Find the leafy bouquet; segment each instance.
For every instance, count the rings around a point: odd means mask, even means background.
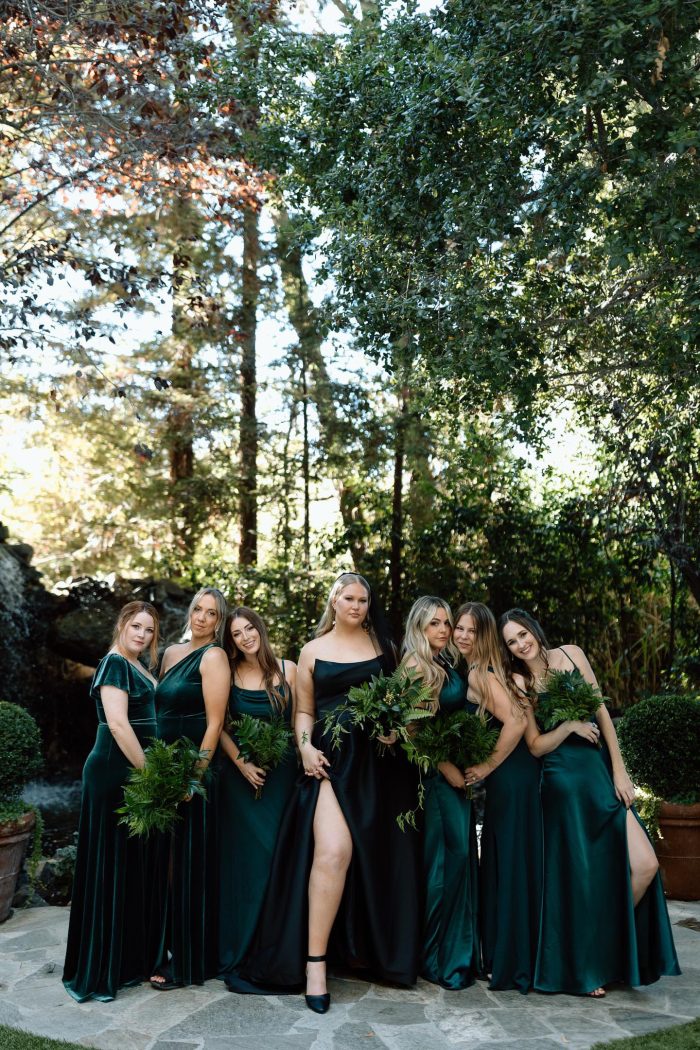
[[[270,720],[255,718],[247,713],[232,721],[230,728],[238,746],[241,758],[247,762],[252,762],[263,769],[268,770],[278,766],[286,754],[292,739],[291,730],[283,718],[277,716]],[[263,787],[258,787],[255,792],[255,799],[261,798]]]
[[[199,766],[208,753],[202,752],[186,737],[169,744],[156,738],[145,750],[145,764],[143,768],[133,768],[130,772],[124,790],[124,805],[115,811],[120,817],[119,823],[127,825],[130,836],[144,836],[154,832],[169,832],[180,817],[176,809],[185,797],[198,795],[206,800],[207,796]]]
[[[400,667],[387,677],[382,672],[361,685],[350,688],[347,702],[328,714],[324,720],[324,732],[329,734],[334,748],[340,747],[341,736],[348,731],[348,726],[356,726],[367,730],[372,739],[382,736],[389,736],[393,731],[404,744],[409,740],[408,726],[415,721],[433,718],[429,705],[432,699],[431,689],[423,684],[414,670]],[[385,751],[384,745],[380,745],[380,752]]]
[[[593,721],[598,709],[608,698],[601,695],[599,691],[586,681],[578,669],[569,670],[549,670],[546,680],[546,691],[539,696],[536,706],[536,718],[545,731],[550,731],[565,721]]]

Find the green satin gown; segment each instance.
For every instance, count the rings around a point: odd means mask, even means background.
[[[453,788],[439,771],[426,780],[425,809],[424,861],[425,899],[421,974],[424,978],[447,989],[456,990],[470,986],[480,974],[478,911],[478,857],[475,818],[473,806],[464,789]],[[456,671],[450,668],[439,697],[440,709],[448,713],[474,706],[466,703],[466,683]]]
[[[286,758],[276,767],[268,771],[261,797],[255,799],[255,790],[223,753],[218,799],[220,817],[219,862],[220,910],[219,915],[219,971],[227,979],[236,972],[248,950],[255,930],[265,894],[282,816],[293,790],[297,775],[297,763],[294,749],[291,743]],[[275,713],[266,690],[247,690],[234,684],[231,689],[230,712],[233,718],[246,714],[269,721]],[[283,716],[288,724],[291,720],[291,701],[289,697]]]
[[[172,834],[165,839],[165,868],[168,889],[162,929],[160,967],[168,966],[174,981],[183,985],[200,984],[218,974],[218,884],[217,827],[219,771],[220,756],[218,751],[211,760],[206,778],[207,800],[197,796],[179,806],[180,817]],[[206,719],[200,667],[203,656],[215,643],[210,643],[191,652],[165,672],[156,689],[157,735],[168,743],[186,737],[199,747],[206,731]]]
[[[96,703],[98,719],[96,742],[84,765],[77,851],[63,980],[68,993],[80,1003],[90,999],[112,1001],[120,987],[139,983],[149,976],[157,953],[157,931],[150,926],[153,910],[149,896],[151,884],[149,878],[152,843],[128,836],[126,826],[120,826],[115,810],[123,804],[123,787],[132,766],[116,742],[108,726],[100,696],[100,686],[112,686],[128,694],[128,720],[144,749],[156,733],[153,683],[120,654],[110,653],[98,664],[89,693]]]
[[[484,970],[491,975],[489,987],[493,990],[516,989],[525,995],[533,986],[540,920],[543,870],[542,817],[540,798],[541,762],[531,755],[523,738],[507,758],[484,781],[486,794],[481,844],[480,890],[482,946]],[[500,728],[502,723],[491,714],[488,719],[490,728]]]
[[[557,748],[543,757],[541,790],[544,845],[544,874],[543,903],[534,987],[539,991],[585,994],[598,987],[617,982],[637,986],[652,983],[661,976],[680,973],[659,873],[635,910],[633,904],[629,868],[625,805],[617,799],[605,749],[572,734]]]

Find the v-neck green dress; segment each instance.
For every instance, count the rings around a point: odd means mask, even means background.
[[[473,805],[465,790],[452,787],[439,771],[425,781],[425,830],[423,850],[425,897],[421,975],[426,979],[447,989],[455,990],[469,987],[481,973],[478,912],[478,856],[475,818]],[[456,670],[449,668],[439,698],[440,710],[449,713],[474,706],[466,702],[466,683]]]
[[[153,930],[150,872],[153,843],[128,836],[115,811],[123,802],[123,788],[132,767],[109,730],[99,688],[111,685],[128,695],[128,719],[142,747],[146,747],[156,734],[154,699],[155,686],[150,679],[120,654],[110,652],[97,666],[89,692],[96,704],[98,720],[96,742],[84,765],[77,851],[63,980],[68,993],[80,1003],[90,999],[112,1001],[120,987],[137,984],[149,976],[157,954],[157,930]]]
[[[160,959],[160,966],[169,966],[174,981],[183,985],[200,984],[218,974],[218,905],[219,895],[217,853],[217,804],[219,757],[218,751],[211,760],[205,780],[208,799],[197,796],[179,806],[180,819],[166,842],[166,855],[168,887]],[[167,743],[186,737],[199,747],[207,728],[200,664],[205,654],[215,643],[210,643],[191,652],[166,671],[156,688],[157,735]]]

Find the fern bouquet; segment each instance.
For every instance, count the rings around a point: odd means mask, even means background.
[[[536,717],[544,730],[549,731],[566,721],[594,721],[597,710],[608,698],[601,695],[600,691],[587,682],[578,669],[569,670],[549,670],[546,679],[546,689],[538,698],[536,706]]]
[[[440,712],[430,721],[422,724],[405,746],[409,759],[419,766],[422,774],[437,769],[442,762],[450,762],[461,769],[484,762],[490,757],[497,745],[500,729],[490,728],[484,718],[463,709],[449,714]],[[471,787],[466,794],[471,798]]]
[[[232,721],[230,729],[238,746],[241,758],[247,762],[252,762],[263,769],[268,770],[278,766],[287,753],[292,739],[291,730],[283,718],[277,716],[270,720],[257,718],[246,713]],[[255,799],[261,798],[263,787],[255,789]]]
[[[432,699],[431,691],[412,669],[398,668],[389,677],[381,673],[362,685],[349,688],[347,702],[328,714],[324,720],[324,734],[329,733],[333,748],[339,747],[342,735],[355,726],[366,730],[372,740],[395,732],[401,742],[406,743],[409,738],[408,728],[413,722],[432,719],[432,713],[429,707]],[[386,748],[379,743],[380,753]]]
[[[185,797],[198,795],[206,800],[207,796],[199,766],[207,752],[202,752],[186,737],[169,744],[156,738],[145,750],[145,764],[143,768],[133,768],[130,772],[124,790],[124,804],[115,811],[120,817],[119,823],[127,826],[130,836],[146,836],[153,832],[170,832],[180,816],[176,810]]]

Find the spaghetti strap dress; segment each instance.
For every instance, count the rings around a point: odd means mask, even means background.
[[[153,682],[119,653],[110,653],[101,660],[91,682],[90,695],[96,704],[98,720],[96,742],[86,761],[83,772],[77,850],[63,979],[67,992],[80,1003],[87,1000],[112,1001],[120,987],[136,984],[148,978],[156,957],[158,930],[151,927],[152,908],[149,895],[152,842],[129,836],[115,810],[123,804],[123,788],[132,767],[109,730],[100,694],[100,686],[112,686],[128,694],[128,720],[143,749],[156,734]]]
[[[544,877],[541,920],[534,985],[538,991],[583,994],[615,981],[637,986],[655,982],[660,976],[680,973],[661,881],[658,873],[635,910],[632,897],[626,827],[626,806],[616,797],[607,751],[572,733],[553,751],[543,756],[541,790],[544,846]]]
[[[219,828],[219,972],[227,981],[237,970],[248,952],[262,906],[282,817],[296,782],[298,766],[294,749],[290,743],[287,754],[280,764],[267,772],[261,797],[256,799],[255,790],[226,755],[222,754],[218,798],[220,819]],[[229,709],[232,719],[247,714],[257,719],[271,720],[277,713],[266,691],[245,689],[233,683],[231,690]],[[284,683],[287,700],[282,716],[288,725],[291,720],[291,700],[289,687]]]
[[[420,942],[420,880],[419,836],[414,830],[400,831],[395,816],[415,806],[416,777],[403,752],[379,754],[376,743],[363,731],[354,727],[342,736],[338,749],[323,732],[323,717],[345,702],[349,689],[390,668],[384,655],[353,663],[316,660],[313,674],[316,718],[312,741],[330,759],[329,778],[352,838],[353,852],[341,905],[329,940],[329,964],[366,973],[404,986],[416,982]],[[308,885],[314,850],[313,821],[321,783],[301,773],[283,820],[262,913],[249,958],[242,968],[243,977],[263,986],[299,988],[304,980],[308,935]]]
[[[171,835],[164,836],[164,877],[167,881],[167,902],[164,910],[160,958],[160,967],[168,967],[174,981],[183,985],[200,984],[218,974],[218,924],[217,801],[219,754],[217,750],[210,763],[205,780],[207,799],[196,796],[178,807],[179,817]],[[203,656],[216,643],[210,643],[189,653],[164,673],[157,686],[156,701],[158,736],[168,744],[185,737],[199,747],[207,727],[200,666]]]
[[[425,781],[425,834],[423,848],[423,867],[426,887],[421,968],[422,977],[447,989],[456,990],[469,987],[480,974],[479,928],[478,921],[478,851],[474,807],[464,788],[453,788],[439,771]],[[466,703],[466,683],[454,668],[446,668],[447,678],[439,694],[440,711],[449,713],[474,706]]]

